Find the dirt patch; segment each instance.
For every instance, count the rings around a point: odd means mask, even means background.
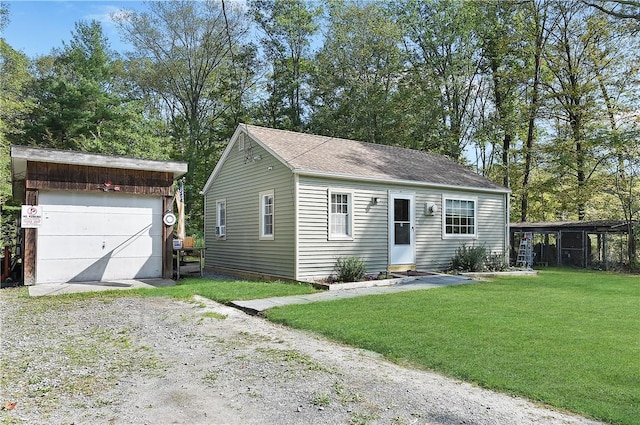
[[[521,399],[494,393],[432,373],[401,367],[386,361],[376,354],[329,342],[322,338],[283,327],[204,299],[189,303],[160,298],[118,298],[114,300],[65,301],[60,298],[26,298],[22,289],[0,290],[0,311],[2,343],[0,347],[0,403],[15,402],[15,409],[0,411],[0,424],[24,423],[74,424],[87,423],[130,424],[519,424],[591,424],[595,422],[541,408]]]

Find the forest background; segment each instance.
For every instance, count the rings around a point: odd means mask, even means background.
[[[526,0],[510,1],[438,0],[352,1],[250,0],[246,1],[179,1],[148,2],[144,11],[122,10],[112,15],[122,37],[134,48],[125,54],[113,51],[99,21],[78,21],[67,43],[43,56],[29,58],[0,38],[0,197],[3,205],[11,202],[10,144],[188,162],[189,172],[184,178],[188,235],[203,233],[203,200],[199,193],[238,124],[243,123],[438,152],[511,189],[511,219],[517,221],[620,219],[630,225],[640,217],[640,1],[630,0]],[[0,32],[11,19],[10,3],[0,3]]]

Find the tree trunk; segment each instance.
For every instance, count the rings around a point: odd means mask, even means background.
[[[503,184],[506,188],[510,188],[509,163],[509,153],[511,146],[512,134],[506,133],[503,140],[503,149],[502,158],[504,170],[503,179]]]
[[[529,110],[529,116],[527,134],[524,151],[525,159],[523,175],[521,202],[521,221],[526,222],[528,218],[529,192],[529,184],[532,167],[533,157],[532,153],[534,144],[535,121],[537,116],[537,112],[539,108],[539,90],[542,46],[542,37],[540,32],[539,42],[537,41],[535,61],[534,78],[533,82],[531,102]]]
[[[521,221],[526,222],[528,218],[529,194],[529,184],[533,160],[533,150],[535,134],[535,122],[540,105],[539,90],[541,75],[541,63],[543,50],[546,39],[545,35],[547,15],[545,6],[541,16],[539,16],[540,10],[535,10],[536,18],[536,35],[534,57],[534,67],[531,100],[529,111],[527,134],[524,149],[525,162],[524,164],[521,203]]]
[[[635,265],[636,261],[636,247],[634,230],[634,223],[630,219],[627,224],[628,230],[628,241],[627,248],[628,252],[629,264],[630,268],[633,269]]]

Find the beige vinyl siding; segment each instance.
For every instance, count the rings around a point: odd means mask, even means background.
[[[299,280],[313,280],[323,278],[333,273],[336,257],[356,255],[365,260],[368,274],[386,270],[388,262],[388,192],[415,194],[415,240],[416,266],[418,270],[443,270],[447,268],[453,255],[463,242],[469,245],[484,245],[488,252],[503,253],[505,236],[505,195],[465,191],[446,191],[415,186],[385,185],[306,177],[299,177],[299,228],[298,235]],[[448,239],[443,237],[443,195],[452,197],[476,200],[477,237]],[[338,192],[341,188],[353,194],[354,230],[353,240],[328,240],[328,189]],[[434,203],[438,208],[438,212],[432,215],[425,215],[425,203]],[[371,197],[379,197],[378,205],[371,205]]]
[[[293,187],[294,177],[290,170],[259,146],[253,143],[253,157],[258,159],[245,163],[245,151],[239,151],[237,145],[233,146],[217,177],[205,195],[205,208],[207,212],[205,219],[205,243],[207,247],[205,262],[205,267],[220,267],[291,279],[295,278],[294,198]],[[260,240],[259,234],[260,192],[274,191],[274,240]],[[226,235],[224,239],[218,239],[215,235],[217,200],[226,200]]]
[[[478,239],[484,244],[488,254],[508,254],[506,243],[508,239],[508,221],[507,214],[509,206],[506,203],[506,199],[504,194],[500,195],[486,196],[479,196],[478,226],[480,238]]]
[[[504,253],[504,246],[506,227],[505,195],[465,191],[450,191],[416,190],[416,265],[418,270],[444,270],[449,266],[451,259],[459,247],[463,244],[467,246],[485,246],[488,253]],[[443,219],[444,209],[443,200],[446,196],[458,199],[471,199],[476,201],[476,214],[477,222],[476,236],[449,238],[443,238]],[[438,212],[433,215],[424,215],[424,206],[426,202],[431,202],[438,206]]]
[[[365,259],[367,273],[376,273],[386,270],[387,262],[388,227],[387,222],[387,190],[375,184],[357,183],[326,179],[306,177],[302,176],[299,180],[299,219],[298,242],[299,280],[313,280],[323,278],[333,273],[334,266],[337,258],[343,256],[356,256]],[[353,218],[352,238],[348,240],[329,240],[329,196],[329,191],[350,193]],[[372,205],[371,197],[378,197],[381,201],[376,205]]]

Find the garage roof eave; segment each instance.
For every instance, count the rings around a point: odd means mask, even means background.
[[[16,172],[20,173],[20,170],[26,170],[26,161],[42,162],[112,168],[139,170],[144,171],[167,172],[173,173],[174,180],[184,175],[188,170],[188,166],[186,162],[152,160],[88,153],[68,151],[20,146],[11,146],[11,152],[12,168],[14,171],[14,180],[16,180]]]

